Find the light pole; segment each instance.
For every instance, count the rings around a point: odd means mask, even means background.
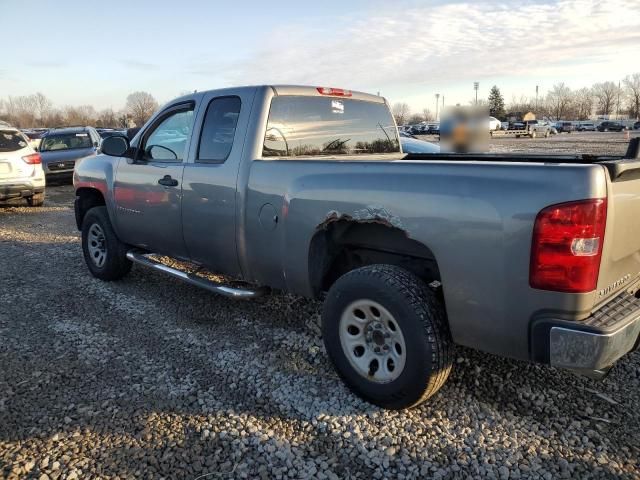
[[[619,115],[620,97],[620,82],[619,80],[617,92],[616,112],[616,120],[619,120]]]
[[[535,109],[535,113],[537,116],[538,108],[538,99],[539,87],[540,86],[536,85],[536,92]]]
[[[474,82],[475,98],[475,103],[477,106],[478,100],[478,94],[479,82],[475,81],[477,82]]]
[[[436,106],[435,121],[439,120],[438,119],[438,114],[439,100],[440,94],[438,93],[435,94],[436,100]]]

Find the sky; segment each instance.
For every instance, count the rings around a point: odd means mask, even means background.
[[[605,80],[617,81],[640,70],[640,0],[476,1],[359,0],[283,1],[128,0],[80,1],[0,0],[0,22],[3,51],[0,66],[0,98],[42,92],[58,106],[90,104],[97,108],[122,108],[129,92],[147,90],[162,103],[184,93],[237,85],[281,83],[331,86],[382,94],[392,103],[407,102],[413,110],[435,109],[435,93],[445,96],[446,105],[466,104],[474,97],[473,82],[479,82],[478,98],[486,98],[492,85],[499,86],[507,102],[522,95],[533,97],[538,84],[541,94],[560,81],[575,89]]]

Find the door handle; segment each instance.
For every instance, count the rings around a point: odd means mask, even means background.
[[[169,187],[176,186],[178,185],[178,181],[174,179],[169,175],[165,175],[164,177],[158,180],[158,184]]]

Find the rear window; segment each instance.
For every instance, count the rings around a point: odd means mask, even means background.
[[[390,153],[400,153],[400,148],[396,129],[388,107],[383,103],[376,103],[345,98],[297,96],[279,96],[272,100],[264,142],[263,157],[283,157],[352,155]]]
[[[0,152],[11,152],[20,150],[28,146],[28,144],[24,137],[19,133],[11,131],[4,131],[0,130]]]
[[[92,147],[92,141],[89,133],[83,132],[78,133],[73,133],[49,134],[43,140],[40,149],[42,151],[64,150],[88,148]]]

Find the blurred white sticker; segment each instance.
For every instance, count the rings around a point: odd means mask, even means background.
[[[86,133],[76,133],[75,136],[80,137],[85,137],[89,135]]]
[[[331,109],[332,113],[344,114],[344,104],[342,101],[338,100],[332,100],[331,103]]]

